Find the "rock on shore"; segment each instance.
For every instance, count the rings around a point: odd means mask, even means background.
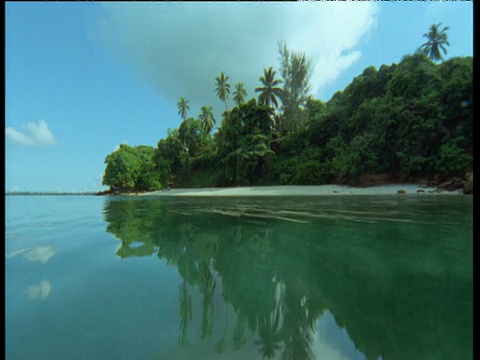
[[[473,172],[472,172],[465,174],[465,180],[463,188],[463,194],[473,194]]]

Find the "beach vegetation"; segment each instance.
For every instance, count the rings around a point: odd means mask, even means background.
[[[235,105],[230,111],[227,102],[230,91],[229,77],[222,71],[216,79],[214,91],[225,104],[225,110],[214,132],[216,122],[211,105],[203,105],[198,118],[187,117],[188,101],[182,97],[177,105],[182,120],[177,129],[169,129],[167,136],[159,140],[156,148],[122,146],[105,159],[106,167],[103,183],[107,185],[150,190],[169,185],[180,187],[200,187],[274,185],[310,185],[358,183],[365,175],[386,177],[390,182],[406,182],[420,179],[444,181],[451,177],[462,177],[472,169],[473,157],[472,129],[473,125],[473,57],[454,57],[438,64],[421,52],[404,56],[398,64],[382,65],[379,69],[370,65],[343,90],[337,91],[327,102],[314,98],[310,92],[309,77],[313,68],[311,60],[304,54],[291,51],[284,43],[279,43],[280,66],[278,72],[271,67],[265,69],[255,90],[259,98],[248,99],[242,82],[237,83],[233,94]]]
[[[134,147],[122,143],[117,150],[107,156],[105,160],[106,166],[105,172],[103,178],[102,184],[109,186],[114,189],[123,190],[139,191],[146,190],[158,190],[162,188],[162,179],[165,175],[165,168],[158,167],[154,161],[155,147],[141,145]]]

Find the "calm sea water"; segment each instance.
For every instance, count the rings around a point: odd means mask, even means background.
[[[472,359],[473,334],[472,197],[454,196],[413,195],[409,196],[348,196],[252,198],[116,198],[85,196],[6,196],[5,280],[6,284],[6,359],[263,359]]]

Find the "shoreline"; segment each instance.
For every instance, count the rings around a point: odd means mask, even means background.
[[[333,196],[337,195],[400,195],[464,195],[461,189],[452,191],[443,190],[436,187],[431,187],[419,184],[390,184],[367,187],[354,187],[343,185],[327,185],[283,186],[266,186],[244,187],[222,188],[198,188],[194,189],[190,188],[180,189],[162,190],[150,192],[122,194],[128,196],[171,196],[200,197],[224,197],[281,196],[322,196],[329,195]]]

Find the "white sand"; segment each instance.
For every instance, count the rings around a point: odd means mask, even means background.
[[[203,196],[239,196],[243,197],[252,196],[303,196],[326,195],[396,195],[398,190],[404,190],[406,194],[424,195],[435,194],[462,194],[461,190],[449,192],[447,191],[439,191],[434,187],[424,187],[418,184],[392,184],[388,185],[359,188],[337,185],[299,186],[275,186],[253,187],[215,188],[187,189],[177,189],[157,191],[139,194],[139,196]]]

